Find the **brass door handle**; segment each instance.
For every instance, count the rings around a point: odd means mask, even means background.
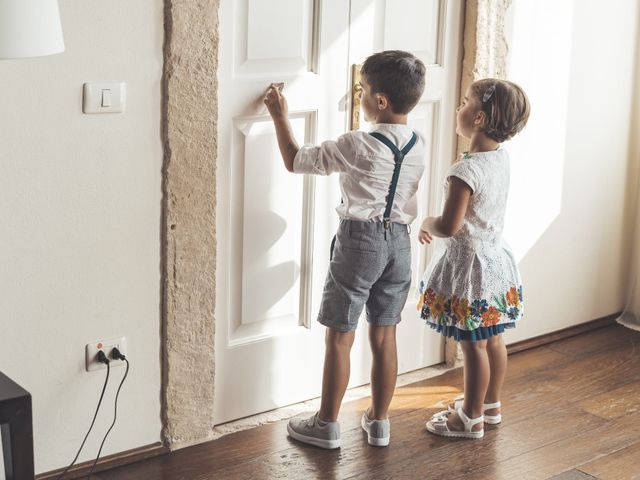
[[[351,87],[351,107],[350,126],[350,130],[358,130],[360,126],[360,107],[362,92],[362,87],[360,82],[361,76],[360,72],[362,65],[356,64],[352,64]]]

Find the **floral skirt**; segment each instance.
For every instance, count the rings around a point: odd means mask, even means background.
[[[495,245],[490,245],[471,248],[467,245],[460,246],[450,242],[445,250],[432,261],[420,284],[418,306],[419,316],[431,327],[445,336],[461,340],[474,341],[483,340],[504,332],[508,328],[513,328],[518,320],[522,318],[524,308],[522,290],[519,273],[512,253],[508,248]]]
[[[424,291],[420,296],[418,307],[420,316],[432,328],[445,336],[460,340],[472,341],[483,340],[504,332],[505,329],[515,327],[515,323],[523,316],[522,286],[512,286],[507,292],[497,295],[492,299],[469,299],[443,295],[430,288]]]

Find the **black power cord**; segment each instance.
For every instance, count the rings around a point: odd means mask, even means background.
[[[106,364],[107,368],[107,372],[105,380],[99,400],[93,419],[90,426],[78,451],[73,460],[57,478],[56,480],[61,480],[71,467],[74,465],[78,458],[93,427],[99,411],[109,379],[110,371],[110,367],[109,365],[110,361],[102,350],[99,350],[97,356],[97,360],[102,363]]]
[[[113,421],[111,425],[103,438],[96,458],[86,478],[89,480],[97,463],[99,459],[105,442],[109,434],[114,426],[116,422],[117,416],[117,407],[119,394],[122,386],[127,377],[129,370],[130,366],[129,362],[123,354],[115,346],[111,351],[111,355],[114,360],[121,360],[126,362],[126,368],[125,373],[118,387],[115,398],[115,404]]]

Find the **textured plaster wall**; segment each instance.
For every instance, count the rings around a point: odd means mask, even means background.
[[[215,225],[217,140],[216,136],[217,114],[218,0],[165,0],[165,31],[163,95],[163,132],[165,153],[163,187],[164,194],[163,217],[163,439],[171,448],[178,448],[212,439],[214,382],[214,310],[216,254]]]
[[[464,96],[465,91],[475,80],[488,77],[501,78],[506,78],[506,63],[508,47],[504,32],[506,14],[512,0],[467,0],[465,5],[465,19],[463,45],[464,52],[462,69],[460,99]],[[465,139],[459,136],[458,149],[459,153],[465,150],[468,145]]]

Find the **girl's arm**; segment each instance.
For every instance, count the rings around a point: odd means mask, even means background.
[[[424,220],[420,228],[419,237],[420,244],[431,243],[431,235],[443,238],[454,236],[462,226],[470,198],[473,192],[469,185],[462,180],[452,175],[449,179],[449,192],[444,207],[442,215],[438,217],[429,217]]]
[[[279,88],[272,83],[264,99],[264,102],[274,122],[278,144],[286,168],[289,172],[293,172],[293,168],[294,160],[299,150],[299,147],[294,137],[288,117],[288,107],[286,99],[281,93]]]

